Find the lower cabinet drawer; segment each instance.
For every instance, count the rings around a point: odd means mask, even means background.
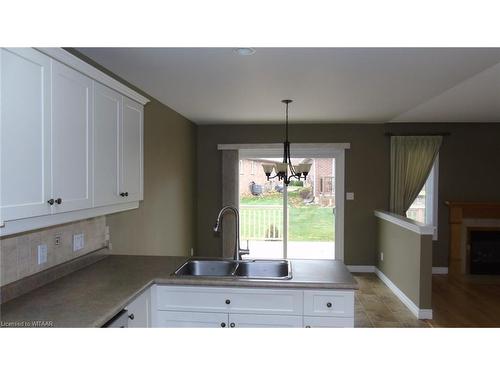
[[[347,327],[351,328],[354,327],[354,317],[320,317],[304,316],[303,323],[305,328],[330,328],[328,327],[335,328]]]
[[[302,327],[303,320],[301,316],[266,315],[252,314],[229,314],[229,328],[285,328]]]
[[[303,311],[303,295],[302,291],[285,289],[283,290],[259,288],[223,288],[201,287],[167,286],[157,286],[157,310],[179,311],[244,313],[290,315],[302,315]]]
[[[195,287],[173,286],[157,286],[157,310],[180,311],[189,311],[222,312],[227,311],[230,303],[230,294],[223,288]]]
[[[156,327],[163,328],[175,328],[179,327],[190,328],[215,328],[219,327],[223,328],[228,327],[228,314],[222,313],[209,313],[191,312],[169,311],[157,311],[157,322]]]
[[[304,315],[340,317],[354,317],[354,291],[320,291],[304,291]]]

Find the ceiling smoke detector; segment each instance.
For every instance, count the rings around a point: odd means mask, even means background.
[[[237,48],[233,51],[239,55],[243,56],[247,56],[252,55],[256,52],[255,49],[251,48]]]

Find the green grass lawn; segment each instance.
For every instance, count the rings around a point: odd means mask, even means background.
[[[322,207],[318,205],[309,205],[303,204],[298,192],[296,191],[290,191],[288,195],[289,199],[289,241],[334,241],[334,217],[332,211],[332,207]],[[240,205],[261,205],[280,206],[284,203],[282,194],[273,192],[264,195],[260,197],[247,196],[240,199]],[[245,216],[242,216],[242,224],[244,226]]]
[[[315,206],[309,206],[305,207],[289,207],[289,241],[334,241],[334,216],[332,213],[332,208]]]

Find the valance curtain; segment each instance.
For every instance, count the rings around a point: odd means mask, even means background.
[[[439,151],[442,141],[442,136],[391,136],[391,165],[390,200],[390,211],[399,215],[406,216],[406,212],[414,201],[425,184]]]

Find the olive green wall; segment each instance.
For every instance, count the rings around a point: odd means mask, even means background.
[[[426,235],[423,236],[397,225],[381,219],[377,218],[377,238],[376,245],[378,257],[377,268],[385,275],[417,306],[421,309],[431,309],[432,285],[432,235]],[[380,254],[382,251],[384,255],[384,260],[381,260]]]
[[[389,138],[384,136],[384,132],[413,133],[450,132],[451,136],[445,137],[440,154],[439,183],[439,239],[433,243],[433,266],[447,266],[449,233],[447,208],[444,204],[445,200],[478,201],[500,201],[500,124],[328,124],[324,125],[292,124],[290,128],[290,141],[310,143],[319,142],[351,142],[351,149],[346,151],[346,192],[355,192],[355,201],[345,201],[345,263],[356,265],[376,265],[376,221],[372,211],[376,209],[388,210],[389,192]],[[217,143],[271,143],[282,142],[283,125],[204,125],[197,127],[197,166],[198,176],[197,255],[220,255],[220,239],[214,236],[211,230],[216,215],[221,206],[221,152],[217,150]]]
[[[196,126],[191,122],[176,112],[83,55],[73,49],[66,49],[78,57],[115,78],[151,100],[144,108],[144,200],[137,209],[106,216],[106,221],[109,226],[112,246],[111,252],[115,254],[164,255],[189,255],[191,248],[195,248],[196,206]]]

